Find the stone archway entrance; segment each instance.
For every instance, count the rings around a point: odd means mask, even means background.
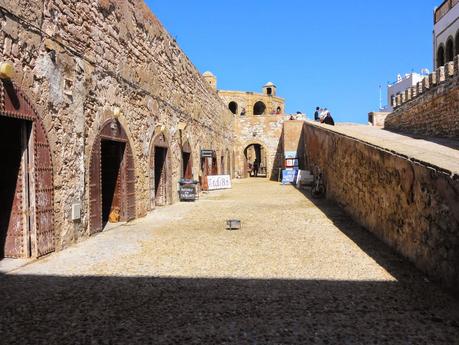
[[[267,152],[264,146],[258,143],[254,143],[247,146],[244,150],[244,155],[245,159],[244,166],[244,177],[268,177],[267,168]]]
[[[170,161],[169,143],[164,133],[160,132],[153,139],[150,157],[151,187],[151,198],[150,204],[152,210],[157,206],[164,206],[168,204],[171,198]]]
[[[0,149],[2,153],[0,175],[0,258],[16,258],[39,257],[55,251],[55,241],[53,211],[54,203],[53,169],[50,149],[45,129],[41,120],[23,93],[9,80],[1,80],[0,85]]]
[[[110,219],[111,222],[122,222],[134,219],[136,215],[135,208],[135,171],[133,155],[127,135],[120,123],[116,119],[112,119],[105,122],[93,145],[90,164],[90,179],[89,183],[90,187],[90,234],[101,232]]]

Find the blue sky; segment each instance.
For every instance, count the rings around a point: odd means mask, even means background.
[[[419,72],[424,66],[432,70],[432,46],[433,10],[442,0],[353,0],[348,1],[336,0],[323,1],[301,0],[237,0],[227,1],[205,0],[145,0],[150,7],[198,69],[202,72],[209,70],[218,76],[218,89],[251,91],[260,92],[263,85],[270,80],[278,86],[278,95],[286,98],[287,112],[304,111],[310,116],[316,105],[328,107],[337,121],[346,122],[366,122],[368,111],[377,110],[379,104],[379,85],[383,86],[384,94],[387,82],[395,80],[397,73]]]

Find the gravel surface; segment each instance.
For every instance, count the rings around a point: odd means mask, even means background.
[[[261,179],[235,181],[233,190],[209,193],[196,203],[181,203],[154,211],[147,217],[100,234],[68,249],[9,273],[0,275],[0,344],[338,344],[459,344],[459,302],[432,284],[410,264],[349,219],[339,208],[327,201],[314,202],[291,186],[284,186]],[[225,231],[225,219],[242,219],[242,230]]]

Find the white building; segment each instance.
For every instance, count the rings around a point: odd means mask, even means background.
[[[403,76],[403,77],[399,74],[397,77],[397,81],[387,86],[387,104],[389,104],[380,110],[383,112],[393,112],[393,106],[395,97],[400,93],[413,86],[414,86],[424,78],[424,75],[416,73],[410,73]],[[422,72],[426,72],[426,70]]]
[[[433,64],[435,69],[444,65],[454,59],[454,56],[459,55],[459,0],[445,0],[440,6],[435,9],[434,14],[433,48],[434,52]]]

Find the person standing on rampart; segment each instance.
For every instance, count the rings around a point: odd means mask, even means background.
[[[314,113],[314,121],[319,121],[320,119],[319,117],[321,109],[319,108],[321,107],[316,107],[316,109]]]

